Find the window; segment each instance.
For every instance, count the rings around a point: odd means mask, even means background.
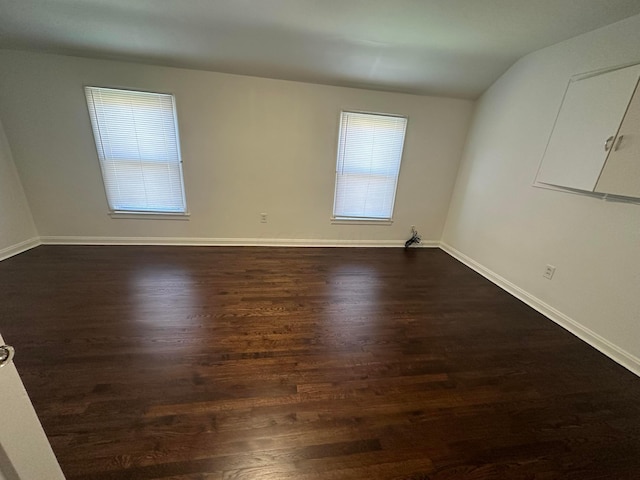
[[[336,172],[336,183],[333,214],[335,219],[374,220],[390,220],[392,216],[407,122],[407,117],[342,111],[341,119]]]
[[[174,100],[173,95],[93,87],[85,87],[86,98],[109,206],[112,212],[185,214],[186,210],[178,134]]]

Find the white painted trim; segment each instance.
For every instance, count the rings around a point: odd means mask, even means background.
[[[165,245],[188,246],[259,246],[304,247],[404,247],[403,240],[333,240],[325,239],[271,239],[249,238],[195,238],[173,237],[98,237],[76,236],[44,236],[39,238],[35,237],[0,250],[0,261],[28,250],[41,244],[50,245]],[[520,300],[640,377],[640,359],[609,341],[506,279],[444,242],[429,240],[410,248],[439,248],[486,278],[493,283]]]
[[[440,248],[453,257],[483,276],[496,285],[523,302],[596,349],[640,377],[640,359],[618,346],[546,303],[459,251],[446,243],[441,242]]]
[[[266,238],[200,238],[178,237],[100,237],[78,236],[43,236],[39,238],[42,244],[69,245],[165,245],[188,246],[258,246],[303,247],[389,247],[404,248],[404,240],[350,240],[328,239],[288,239]],[[435,248],[440,246],[440,241],[422,241],[418,247]]]
[[[393,224],[393,220],[389,219],[360,218],[336,217],[330,217],[331,224],[338,225],[367,225],[388,226]]]
[[[13,245],[0,249],[0,261],[1,261],[31,249],[41,244],[39,237],[34,237]]]
[[[154,220],[177,220],[188,221],[190,218],[190,212],[180,213],[152,212],[115,211],[114,211],[107,214],[113,219],[117,219]]]

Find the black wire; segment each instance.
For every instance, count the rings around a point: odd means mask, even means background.
[[[405,243],[405,249],[409,248],[412,244],[416,244],[421,242],[421,236],[414,230],[412,235],[410,239],[408,239]]]

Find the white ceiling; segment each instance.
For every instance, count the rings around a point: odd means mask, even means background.
[[[103,58],[112,58],[249,75],[414,93],[476,98],[517,59],[527,53],[571,37],[640,13],[640,0],[0,0],[0,48],[28,49]]]

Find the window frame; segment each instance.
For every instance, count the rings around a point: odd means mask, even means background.
[[[336,152],[334,172],[335,173],[334,192],[334,197],[332,213],[330,220],[332,224],[355,225],[392,225],[397,194],[398,184],[402,167],[402,163],[406,141],[407,130],[410,116],[402,114],[385,113],[381,112],[352,109],[341,109],[338,118],[338,130],[336,139]],[[401,118],[406,120],[403,136],[402,148],[400,154],[400,160],[394,188],[394,192],[390,212],[389,218],[367,217],[353,217],[337,215],[335,211],[338,188],[338,165],[340,157],[342,126],[342,118],[344,114],[354,114],[373,115],[392,118]]]
[[[136,89],[127,87],[113,86],[103,86],[84,84],[82,87],[85,98],[85,103],[89,117],[89,122],[92,140],[94,145],[101,174],[101,179],[109,216],[114,219],[162,219],[189,220],[190,214],[188,207],[186,195],[186,189],[184,179],[183,162],[181,148],[179,125],[177,111],[177,101],[174,93]],[[176,142],[176,149],[178,160],[179,174],[182,190],[182,202],[184,206],[184,211],[150,210],[130,210],[112,209],[106,185],[104,167],[95,137],[96,133],[94,129],[87,97],[87,88],[120,91],[154,95],[162,95],[171,97],[172,103],[172,111]]]

